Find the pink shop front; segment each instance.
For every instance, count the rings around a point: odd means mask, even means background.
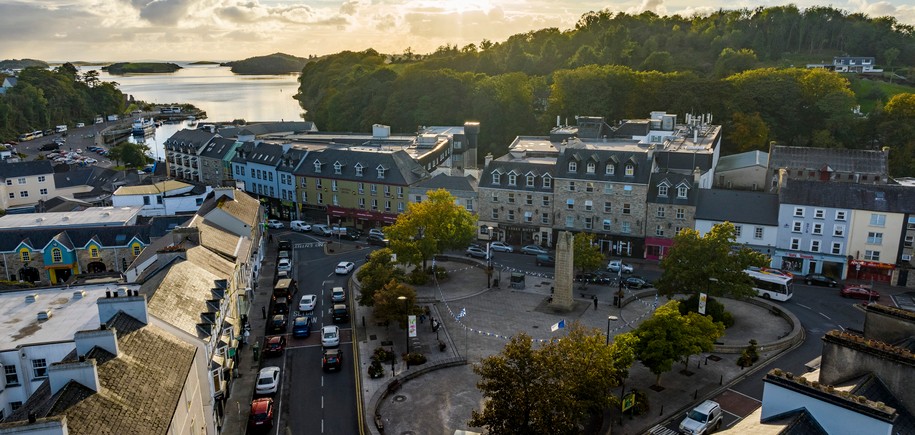
[[[673,245],[674,240],[671,238],[646,237],[645,242],[645,259],[661,261],[666,256]]]

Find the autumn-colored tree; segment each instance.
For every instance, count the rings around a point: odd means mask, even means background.
[[[582,273],[592,271],[601,267],[604,261],[604,257],[599,248],[594,242],[594,234],[579,233],[574,235],[573,244],[573,267]]]
[[[397,321],[402,327],[406,327],[406,315],[417,313],[416,306],[416,293],[413,287],[393,279],[374,293],[374,307],[373,314],[378,321]],[[398,299],[400,296],[406,297],[405,301]]]
[[[428,192],[428,199],[418,203],[409,203],[406,212],[400,214],[394,224],[385,228],[385,233],[389,240],[392,251],[397,254],[399,262],[421,266],[425,269],[427,260],[438,254],[450,249],[460,249],[466,247],[474,237],[476,226],[476,219],[467,209],[456,204],[454,196],[443,189]]]
[[[392,260],[392,251],[386,247],[375,251],[371,253],[367,262],[358,271],[356,275],[361,285],[358,300],[361,306],[373,306],[375,302],[374,296],[376,292],[392,280],[401,281],[404,279],[404,273],[402,269],[397,267]]]

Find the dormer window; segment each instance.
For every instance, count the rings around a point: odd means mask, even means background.
[[[605,168],[605,175],[614,175],[615,173],[615,166],[611,164],[607,164]]]
[[[534,187],[534,176],[530,175],[529,174],[526,178],[526,186],[529,187]]]
[[[342,167],[343,165],[339,162],[335,162],[334,165],[334,174],[341,174],[342,172]]]
[[[542,180],[544,189],[545,188],[551,188],[552,186],[552,178],[549,174],[545,174],[544,176],[543,174],[543,180]]]
[[[577,172],[577,162],[576,162],[572,161],[574,162],[569,162],[568,167],[568,171],[571,172]]]
[[[677,189],[677,195],[678,199],[683,199],[687,198],[688,188],[685,186],[679,186]]]
[[[356,176],[360,177],[363,176],[363,169],[364,167],[360,164],[362,163],[357,163],[354,168],[355,168],[355,170]]]
[[[663,197],[667,197],[668,193],[668,186],[665,184],[663,184],[658,186],[658,196]]]
[[[508,178],[508,184],[511,186],[515,186],[516,184],[517,175],[514,173],[509,173]]]
[[[386,168],[385,168],[381,165],[380,165],[376,168],[377,170],[378,178],[381,179],[385,178],[385,176]]]
[[[316,160],[314,163],[314,170],[316,173],[320,173],[321,171],[321,167],[322,165],[320,161]]]
[[[493,172],[492,175],[492,183],[496,185],[500,184],[501,180],[501,174],[498,172]]]
[[[592,162],[588,162],[590,163],[587,163],[586,170],[588,174],[594,174],[596,170],[596,164]]]
[[[633,176],[634,174],[634,165],[630,164],[627,164],[625,167],[625,175],[628,176]]]

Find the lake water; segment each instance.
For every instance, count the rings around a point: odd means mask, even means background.
[[[174,73],[164,74],[143,74],[111,75],[101,70],[101,66],[79,66],[81,74],[93,69],[99,71],[100,80],[117,82],[120,90],[136,99],[156,104],[192,104],[207,113],[207,122],[227,122],[236,119],[244,119],[249,122],[262,121],[301,120],[303,111],[293,97],[298,89],[298,74],[276,75],[237,75],[232,73],[229,68],[216,65],[194,65],[178,62],[183,68]],[[166,124],[156,129],[155,134],[141,140],[149,146],[154,157],[164,158],[163,146],[165,140],[182,128],[188,128],[187,121],[179,124]]]

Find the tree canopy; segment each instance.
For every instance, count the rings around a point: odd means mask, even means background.
[[[406,315],[416,313],[416,292],[412,287],[395,279],[393,279],[373,293],[374,303],[374,307],[373,314],[378,321],[396,321],[402,326],[406,326]],[[402,296],[405,297],[405,301],[397,299]]]
[[[367,306],[373,306],[375,302],[374,296],[376,292],[392,280],[402,281],[404,277],[403,270],[397,267],[392,260],[392,256],[393,252],[388,248],[384,248],[375,251],[370,254],[369,259],[362,267],[358,269],[357,277],[361,285],[360,292],[358,299],[360,305]]]
[[[714,225],[710,231],[702,236],[694,229],[686,229],[678,233],[669,252],[661,262],[662,276],[654,283],[660,294],[670,296],[677,294],[691,294],[707,292],[711,295],[741,298],[755,295],[752,285],[752,280],[743,271],[751,266],[762,267],[768,265],[768,259],[765,255],[743,246],[735,246],[735,229],[733,224],[727,222]]]
[[[588,272],[599,268],[603,265],[604,257],[599,248],[594,242],[594,234],[579,233],[574,235],[573,244],[573,267],[581,272]]]
[[[391,250],[396,253],[399,262],[425,267],[428,259],[446,250],[463,248],[473,239],[476,227],[476,219],[467,209],[456,204],[454,196],[443,189],[428,192],[426,200],[418,203],[411,202],[404,213],[400,214],[394,224],[385,228],[385,233],[390,241]]]

